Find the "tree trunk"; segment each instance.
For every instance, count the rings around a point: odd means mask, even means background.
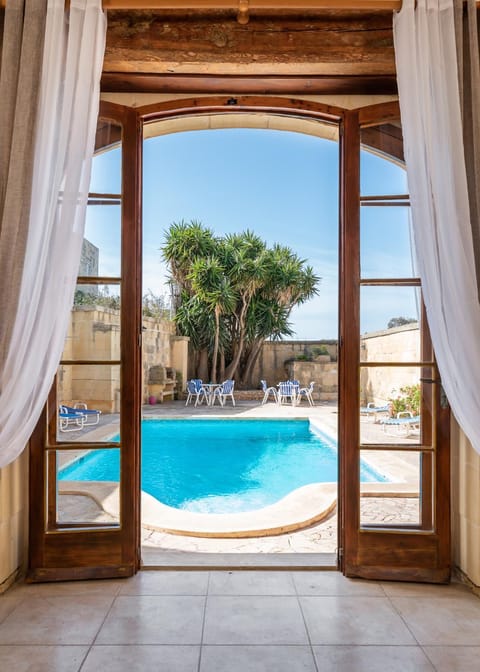
[[[259,339],[254,342],[251,349],[243,372],[242,383],[250,388],[251,384],[251,376],[252,376],[254,367],[257,361],[263,346],[264,341],[263,339]]]
[[[209,380],[208,356],[208,349],[202,349],[199,353],[198,376],[201,380],[205,381]]]
[[[245,316],[248,308],[248,304],[245,300],[239,317],[239,334],[235,353],[232,360],[228,366],[225,373],[227,379],[232,379],[236,372],[242,355],[245,343]]]
[[[225,379],[225,355],[223,351],[220,354],[220,381],[224,381]]]
[[[219,310],[215,310],[215,330],[214,345],[212,359],[212,367],[211,376],[212,382],[217,383],[217,364],[219,344],[220,318]]]

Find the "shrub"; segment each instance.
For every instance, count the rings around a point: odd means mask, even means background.
[[[328,355],[330,354],[328,348],[324,345],[320,345],[322,346],[316,346],[312,347],[311,351],[314,358],[321,355]]]
[[[420,414],[421,398],[421,391],[420,384],[413,385],[409,385],[401,387],[399,393],[394,397],[389,398],[389,402],[391,403],[393,416],[397,416],[397,413],[408,411],[412,413],[415,416]]]

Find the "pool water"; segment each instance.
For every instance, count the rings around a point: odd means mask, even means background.
[[[142,489],[166,505],[184,510],[206,513],[226,513],[251,511],[274,503],[299,487],[312,483],[337,481],[337,450],[335,442],[311,427],[308,420],[147,420],[142,422]],[[93,451],[62,470],[59,475],[60,480],[119,481],[119,449]],[[361,470],[361,481],[385,481],[383,477],[363,463]]]

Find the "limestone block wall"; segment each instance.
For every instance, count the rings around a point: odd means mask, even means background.
[[[143,366],[142,393],[143,403],[147,403],[150,392],[148,388],[149,372],[151,367],[160,365],[164,367],[172,367],[170,339],[174,336],[175,331],[175,327],[172,322],[153,318],[143,318],[143,337],[142,350]]]
[[[275,384],[289,378],[287,361],[291,360],[300,355],[310,355],[312,352],[312,348],[323,346],[327,348],[333,360],[337,361],[338,347],[336,341],[326,340],[317,340],[315,341],[282,341],[274,342],[266,341],[263,346],[253,372],[252,380],[259,385],[261,379],[266,379],[269,385]]]
[[[28,526],[28,451],[25,450],[14,462],[0,470],[0,593],[4,592],[13,582],[18,574],[26,567],[27,561]]]
[[[116,310],[98,306],[75,306],[72,312],[68,333],[62,358],[73,360],[99,360],[120,359],[120,313]],[[98,409],[105,413],[120,412],[120,367],[105,365],[69,365],[60,367],[57,378],[58,400],[69,405],[79,401],[85,402],[89,407]],[[167,367],[172,366],[170,341],[174,334],[174,325],[170,321],[151,318],[143,318],[143,402],[147,403],[148,395],[147,383],[149,370],[152,366],[161,365]],[[180,363],[180,354],[176,358]]]
[[[338,398],[338,367],[337,362],[319,361],[308,362],[304,361],[292,361],[287,365],[288,374],[287,378],[293,380],[298,380],[303,388],[309,385],[312,380],[315,383],[313,396],[314,400],[325,401],[336,401]]]
[[[451,461],[452,493],[451,502],[453,562],[476,586],[480,588],[480,455],[475,451],[456,421],[452,415],[451,432]]]
[[[361,360],[371,362],[382,362],[396,361],[400,362],[415,361],[420,360],[420,334],[417,322],[393,329],[365,334],[361,337]],[[418,383],[420,373],[418,367],[403,367],[399,368],[389,367],[373,367],[371,368],[362,368],[360,376],[360,400],[362,405],[372,402],[380,406],[385,404],[401,387]]]

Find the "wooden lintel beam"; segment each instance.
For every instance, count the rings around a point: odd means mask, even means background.
[[[102,0],[103,9],[108,10],[186,10],[192,11],[213,10],[231,10],[245,14],[251,11],[262,10],[290,10],[305,11],[328,10],[356,10],[360,11],[379,10],[401,10],[402,0]],[[8,0],[0,0],[0,8],[5,8]],[[70,0],[66,0],[67,7]]]
[[[238,11],[242,7],[250,11],[261,10],[288,10],[309,11],[330,9],[347,10],[399,10],[402,4],[401,0],[103,0],[104,9],[143,9],[192,10],[231,10]]]
[[[104,72],[101,81],[101,92],[108,93],[203,93],[260,94],[268,95],[283,94],[292,95],[309,94],[313,95],[332,94],[397,95],[396,76],[390,76],[296,76],[292,75],[274,76],[209,75],[128,73],[124,72]]]

